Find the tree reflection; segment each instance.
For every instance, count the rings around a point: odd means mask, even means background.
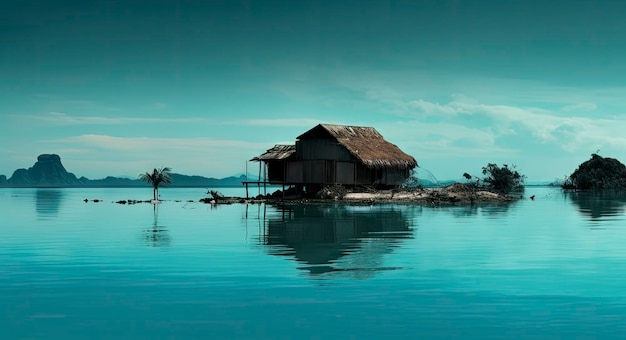
[[[577,191],[573,192],[566,192],[566,196],[575,204],[580,212],[593,220],[620,215],[624,214],[626,203],[626,193],[615,191],[604,191],[600,192],[586,191]]]
[[[147,242],[149,246],[156,247],[162,247],[169,246],[171,242],[171,238],[165,226],[158,226],[158,202],[153,205],[153,223],[151,227],[144,230],[144,238]]]
[[[312,275],[330,274],[337,275],[347,275],[354,278],[366,278],[374,276],[377,271],[399,269],[384,265],[384,255],[391,252],[404,239],[413,237],[412,221],[398,208],[394,207],[366,206],[368,207],[317,205],[296,205],[287,207],[278,207],[270,211],[265,220],[262,241],[265,245],[270,246],[270,254],[292,257],[302,265],[299,269],[306,270]]]

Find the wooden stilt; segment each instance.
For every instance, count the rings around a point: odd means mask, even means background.
[[[260,191],[261,172],[262,161],[259,161],[259,169],[257,185],[258,187],[258,194],[260,195],[261,192]]]

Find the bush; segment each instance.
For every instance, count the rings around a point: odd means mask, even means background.
[[[506,163],[501,167],[494,163],[489,163],[488,165],[482,168],[482,174],[486,176],[482,180],[486,187],[497,192],[507,194],[513,191],[524,191],[524,183],[526,176],[521,174],[515,170],[516,166],[509,167]]]

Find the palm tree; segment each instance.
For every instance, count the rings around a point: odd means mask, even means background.
[[[139,175],[140,179],[147,183],[152,185],[153,189],[154,201],[158,201],[158,189],[159,185],[167,185],[172,182],[171,173],[171,168],[167,167],[164,167],[159,169],[155,168],[152,173],[148,172]]]

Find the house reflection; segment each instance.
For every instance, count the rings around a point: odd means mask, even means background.
[[[580,212],[591,219],[594,220],[623,215],[626,207],[626,193],[615,191],[591,192],[593,191],[580,191],[578,192],[566,192],[566,196],[575,204]]]
[[[302,265],[299,269],[307,270],[311,275],[344,275],[352,277],[367,278],[382,270],[391,270],[400,268],[384,265],[384,255],[389,253],[405,239],[413,237],[412,219],[398,207],[369,206],[319,205],[296,205],[285,207],[276,207],[270,210],[265,220],[264,232],[261,236],[263,243],[270,247],[270,253],[280,256],[292,257]]]
[[[457,206],[449,208],[451,212],[452,216],[459,218],[473,217],[479,215],[483,215],[491,218],[506,217],[509,209],[516,202],[508,202],[503,204],[474,204],[463,206]]]

